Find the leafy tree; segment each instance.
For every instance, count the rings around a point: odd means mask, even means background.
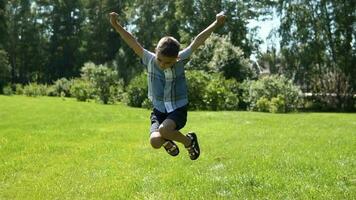
[[[253,78],[256,76],[254,71],[252,69],[251,65],[248,60],[244,58],[244,54],[241,49],[233,45],[232,44],[229,36],[221,37],[215,34],[213,34],[206,42],[204,46],[192,56],[191,62],[187,66],[188,69],[202,70],[207,71],[211,73],[221,73],[228,79],[233,78],[240,82],[248,78]]]
[[[49,47],[49,51],[51,55],[49,62],[48,68],[49,80],[57,79],[61,77],[66,77],[79,76],[80,69],[79,67],[84,62],[80,51],[82,32],[82,25],[84,18],[83,6],[80,0],[54,0],[52,3],[53,8],[52,13],[50,20],[51,34]]]
[[[46,31],[41,28],[43,22],[38,17],[37,7],[35,2],[27,0],[24,0],[19,2],[15,1],[8,1],[8,4],[6,12],[7,20],[7,25],[8,41],[6,47],[6,49],[9,55],[10,63],[12,67],[12,82],[20,82],[24,83],[32,81],[39,81],[43,78],[45,62],[47,56],[45,52],[45,48],[43,45],[43,38],[42,33]]]
[[[109,23],[108,16],[109,12],[114,11],[119,13],[120,17],[120,21],[123,25],[127,24],[125,17],[124,9],[127,5],[127,1],[119,0],[121,1],[105,0],[97,1],[93,0],[85,1],[85,21],[83,27],[84,34],[83,36],[84,42],[82,45],[83,51],[85,51],[85,55],[86,61],[91,61],[97,64],[103,64],[114,59],[117,51],[121,45],[121,40],[119,40],[117,34],[111,27]]]
[[[0,48],[4,48],[5,47],[5,43],[7,38],[7,28],[5,14],[5,10],[7,1],[5,0],[0,0]]]
[[[281,26],[279,32],[282,39],[281,44],[282,54],[285,58],[284,70],[288,76],[293,78],[299,85],[306,86],[303,90],[310,90],[314,92],[320,92],[324,93],[329,92],[330,85],[324,82],[324,75],[331,71],[337,73],[336,77],[345,77],[343,81],[346,81],[350,86],[347,93],[352,94],[356,86],[356,68],[353,66],[356,61],[355,51],[354,47],[356,46],[354,23],[355,1],[343,1],[339,0],[335,1],[327,0],[322,1],[279,1],[278,7],[278,12],[281,18]],[[346,101],[348,97],[342,94],[345,89],[345,84],[340,80],[331,92],[337,94],[340,103]]]

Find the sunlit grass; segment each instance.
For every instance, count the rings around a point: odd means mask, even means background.
[[[309,113],[275,114],[244,112],[190,112],[187,125],[182,132],[194,130],[198,135],[202,152],[201,157],[196,161],[191,161],[181,144],[181,153],[178,157],[172,158],[162,150],[153,150],[148,143],[150,110],[132,108],[122,105],[102,105],[94,103],[81,103],[72,99],[50,98],[46,97],[36,98],[17,96],[8,97],[0,95],[0,199],[353,199],[356,195],[356,114]]]

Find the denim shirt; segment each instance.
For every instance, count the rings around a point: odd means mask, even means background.
[[[179,53],[179,61],[171,67],[164,70],[160,68],[156,61],[156,56],[154,53],[150,52],[145,49],[143,54],[142,63],[147,66],[148,76],[148,97],[152,102],[154,107],[158,110],[163,113],[169,113],[180,107],[187,105],[188,101],[187,85],[185,75],[184,67],[188,60],[192,52],[191,48],[187,48]]]

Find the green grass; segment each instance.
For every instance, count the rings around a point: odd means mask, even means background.
[[[189,112],[187,125],[182,132],[194,130],[198,135],[202,152],[201,157],[195,161],[190,160],[185,149],[180,144],[181,154],[177,157],[171,157],[161,149],[157,150],[150,147],[148,137],[150,110],[132,108],[122,105],[102,105],[94,103],[80,103],[72,99],[50,98],[46,97],[34,98],[18,96],[0,96],[0,199],[227,199],[354,199],[356,195],[356,114],[312,113],[274,114],[247,112]]]

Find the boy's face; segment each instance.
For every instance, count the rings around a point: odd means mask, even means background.
[[[157,64],[161,67],[159,68],[166,69],[171,67],[178,61],[178,57],[169,57],[165,56],[160,53],[156,53],[156,58]]]

